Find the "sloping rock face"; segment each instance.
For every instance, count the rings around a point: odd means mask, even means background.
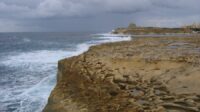
[[[151,38],[137,38],[131,41],[105,44],[91,47],[88,51],[78,56],[59,61],[58,66],[57,84],[50,96],[47,105],[43,111],[46,112],[200,112],[200,67],[200,36],[194,37],[185,37],[181,38],[173,37]]]

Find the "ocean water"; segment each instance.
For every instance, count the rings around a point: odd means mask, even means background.
[[[90,46],[108,42],[125,41],[132,39],[128,36],[118,35],[114,35],[107,33],[102,34],[94,32],[74,32],[72,33],[0,33],[0,112],[41,112],[46,104],[51,91],[56,84],[56,80],[57,64],[58,60],[68,57],[74,56],[87,51]]]

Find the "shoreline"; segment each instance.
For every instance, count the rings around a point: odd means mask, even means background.
[[[200,45],[199,47],[200,39],[199,35],[179,38],[175,37],[164,37],[160,38],[148,37],[136,38],[131,41],[108,43],[92,46],[87,51],[80,55],[65,59],[59,61],[58,68],[58,81],[56,86],[50,95],[48,103],[43,112],[53,111],[54,112],[64,112],[68,111],[79,112],[92,112],[96,111],[101,112],[110,111],[117,112],[142,111],[149,111],[162,112],[175,110],[178,111],[185,110],[187,111],[198,112],[200,108],[200,104],[196,101],[200,101],[198,86],[200,85],[198,79],[200,71],[199,67],[200,65]],[[191,104],[186,101],[196,102]],[[182,103],[175,103],[180,102]]]

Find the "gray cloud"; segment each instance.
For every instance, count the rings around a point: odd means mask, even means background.
[[[127,25],[130,22],[134,21],[140,25],[153,26],[159,26],[174,27],[194,22],[200,22],[200,6],[199,8],[200,0],[164,0],[166,1],[160,0],[0,0],[0,31],[61,31],[84,30],[110,30],[115,27]],[[87,28],[84,27],[87,26]]]

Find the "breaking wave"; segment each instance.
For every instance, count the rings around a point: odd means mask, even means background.
[[[96,34],[92,36],[91,40],[83,43],[80,43],[71,47],[74,49],[68,50],[39,50],[28,52],[14,53],[0,59],[0,66],[8,67],[8,68],[16,70],[12,75],[8,73],[10,78],[4,78],[5,82],[10,79],[12,83],[9,85],[1,87],[0,96],[0,111],[2,112],[6,111],[11,112],[39,112],[43,109],[46,104],[51,91],[56,83],[56,76],[57,64],[58,60],[69,57],[73,56],[78,55],[88,50],[90,46],[108,42],[126,41],[131,39],[131,37],[122,35],[104,34]],[[31,42],[25,39],[24,42]]]

